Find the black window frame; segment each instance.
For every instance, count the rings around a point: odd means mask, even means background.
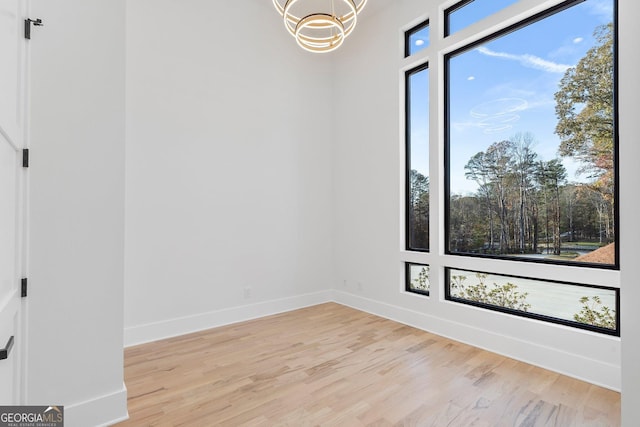
[[[406,71],[404,80],[405,88],[405,249],[409,251],[416,252],[429,253],[431,249],[430,245],[431,231],[431,222],[429,217],[428,224],[428,248],[415,248],[411,247],[410,209],[411,193],[411,113],[410,103],[411,105],[410,87],[409,80],[412,75],[426,70],[430,70],[428,61],[423,63]],[[432,143],[429,140],[429,145]]]
[[[535,23],[588,0],[567,0],[481,38],[445,54],[443,58],[444,82],[444,165],[445,174],[444,185],[444,240],[445,244],[444,253],[448,255],[505,260],[516,262],[535,263],[607,270],[620,270],[620,235],[619,168],[619,159],[618,74],[619,67],[618,54],[618,0],[611,0],[613,4],[613,129],[614,188],[614,208],[615,260],[614,264],[606,264],[564,261],[495,255],[490,254],[451,252],[450,247],[450,219],[451,199],[450,176],[449,169],[451,154],[451,145],[450,90],[450,59],[460,54],[467,52],[480,45]],[[445,15],[449,10],[454,11],[475,0],[464,0],[445,10]],[[445,28],[448,21],[445,18]]]
[[[444,37],[450,36],[450,15],[460,9],[475,1],[476,0],[462,0],[449,7],[444,10]]]
[[[429,18],[420,23],[406,31],[405,30],[404,51],[404,57],[406,58],[412,55],[410,52],[410,37],[414,34],[430,26]]]
[[[453,267],[445,267],[445,300],[453,302],[472,306],[525,318],[543,321],[545,322],[567,326],[603,334],[620,337],[620,290],[619,288],[553,280],[507,274],[497,273]],[[616,303],[615,311],[616,323],[616,330],[612,329],[595,326],[575,321],[534,313],[469,300],[462,298],[455,297],[451,295],[451,270],[468,272],[474,274],[478,273],[497,276],[538,281],[548,283],[554,283],[585,288],[600,289],[614,292]]]
[[[418,263],[414,262],[405,262],[405,291],[411,293],[417,294],[425,296],[430,296],[430,291],[428,290],[425,291],[417,289],[411,287],[411,271],[410,273],[411,266],[427,267],[430,268],[429,264]],[[429,284],[430,286],[430,281]]]

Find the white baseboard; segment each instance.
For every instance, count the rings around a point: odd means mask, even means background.
[[[117,423],[128,419],[127,402],[127,390],[124,383],[121,389],[112,393],[82,402],[69,405],[65,405],[64,410],[65,426],[70,427],[85,427],[89,426],[102,427],[111,426]]]
[[[348,293],[334,290],[334,302],[347,306],[442,336],[447,338],[556,372],[619,392],[621,388],[621,366],[593,359],[577,353],[572,353],[524,340],[478,328],[468,324],[464,324],[374,300]]]
[[[146,343],[226,325],[289,311],[332,301],[333,291],[328,290],[319,292],[257,303],[213,311],[185,317],[171,319],[164,321],[125,328],[124,333],[124,343],[125,347]]]

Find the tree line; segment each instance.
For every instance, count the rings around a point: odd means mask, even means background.
[[[478,152],[465,164],[465,177],[479,185],[475,195],[451,195],[449,203],[449,249],[453,252],[475,252],[501,254],[522,254],[545,253],[560,255],[563,241],[595,241],[602,244],[611,242],[615,237],[612,198],[592,184],[567,182],[567,172],[559,157],[545,162],[533,148],[535,137],[529,133],[515,135],[509,139],[493,143],[484,151]]]

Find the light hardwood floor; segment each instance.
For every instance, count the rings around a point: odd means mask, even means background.
[[[620,426],[620,397],[618,393],[428,333],[388,320],[333,303],[328,303],[291,312],[125,349],[125,371],[130,419],[118,426],[432,426],[560,426]]]

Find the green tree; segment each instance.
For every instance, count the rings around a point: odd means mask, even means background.
[[[430,290],[429,271],[429,266],[425,266],[420,269],[417,277],[416,277],[410,282],[411,289],[428,292]]]
[[[460,275],[451,275],[451,286],[452,296],[471,301],[518,310],[526,312],[531,306],[527,301],[528,292],[521,293],[518,289],[518,286],[509,282],[502,285],[495,283],[490,288],[486,283],[487,275],[482,273],[476,273],[477,284],[470,285],[466,283],[468,276]]]
[[[600,298],[596,296],[589,297],[585,296],[580,299],[582,306],[581,311],[574,315],[574,320],[578,322],[600,327],[611,329],[616,329],[616,311],[611,309],[607,306],[603,305]]]

